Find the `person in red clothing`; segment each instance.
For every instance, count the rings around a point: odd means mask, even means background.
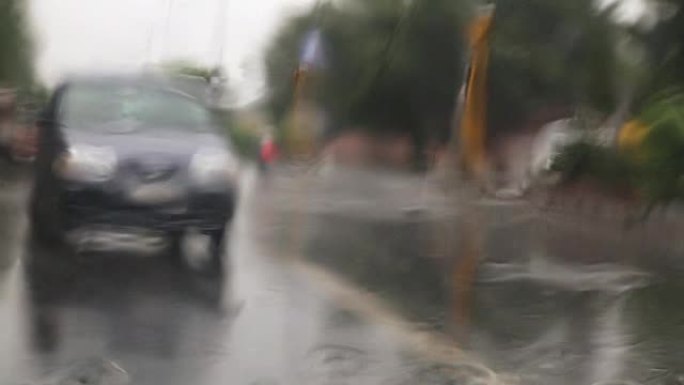
[[[271,134],[265,134],[262,139],[260,146],[259,163],[263,171],[274,164],[278,157],[278,149],[274,139]]]

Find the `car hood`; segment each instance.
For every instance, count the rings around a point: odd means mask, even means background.
[[[160,157],[168,159],[175,158],[180,161],[190,158],[201,149],[228,150],[225,139],[215,133],[187,133],[154,131],[147,133],[140,132],[124,134],[95,134],[73,130],[65,133],[65,142],[67,146],[85,145],[107,147],[112,149],[120,160],[143,158],[151,158]]]

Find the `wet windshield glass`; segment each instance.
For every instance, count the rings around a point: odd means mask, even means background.
[[[208,111],[188,97],[176,92],[139,86],[95,85],[78,85],[69,87],[66,92],[61,105],[62,120],[65,126],[71,128],[116,133],[123,133],[143,129],[163,129],[205,131],[210,127],[210,116]]]
[[[684,385],[684,0],[0,0],[0,385]]]

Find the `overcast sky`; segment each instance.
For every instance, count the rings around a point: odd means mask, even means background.
[[[87,71],[131,70],[149,64],[172,59],[185,59],[204,64],[215,64],[219,57],[220,9],[225,9],[225,27],[222,32],[225,48],[222,61],[232,84],[241,99],[249,99],[258,94],[263,86],[260,70],[261,56],[270,37],[287,16],[311,6],[314,0],[29,0],[31,20],[38,46],[37,69],[42,80],[52,85],[61,78],[72,73]]]

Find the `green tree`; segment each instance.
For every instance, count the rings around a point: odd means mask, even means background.
[[[4,84],[24,86],[32,86],[33,80],[32,53],[32,48],[25,22],[24,2],[20,0],[4,0],[0,2],[0,84]]]
[[[586,107],[608,113],[615,109],[616,73],[616,27],[611,20],[611,9],[600,11],[592,0],[555,1],[539,0],[498,0],[497,4],[496,17],[492,34],[492,51],[489,88],[491,97],[490,120],[493,132],[510,129],[522,123],[535,111],[545,106]]]
[[[653,95],[673,86],[680,87],[684,84],[684,0],[650,0],[649,5],[655,24],[652,28],[633,29],[634,34],[640,41],[647,52],[647,68],[650,75],[642,93],[645,102]]]
[[[461,82],[464,60],[463,31],[469,12],[469,5],[466,1],[439,0],[406,2],[401,0],[387,0],[375,1],[349,0],[336,6],[325,5],[307,14],[292,19],[280,32],[268,51],[266,63],[268,80],[271,87],[270,107],[276,121],[282,120],[292,104],[294,76],[304,35],[313,28],[320,29],[324,38],[325,68],[315,80],[314,94],[338,127],[364,127],[375,132],[402,132],[412,135],[419,144],[431,137],[444,137],[448,131],[456,93]]]
[[[324,35],[327,66],[316,82],[315,95],[329,114],[330,119],[341,127],[360,126],[379,132],[388,131],[409,133],[420,144],[432,139],[445,140],[448,135],[457,92],[463,81],[464,66],[467,62],[464,34],[472,13],[472,2],[468,0],[379,0],[373,1],[348,0],[327,5],[290,20],[279,33],[268,51],[266,63],[269,84],[271,88],[270,107],[275,121],[281,121],[292,104],[294,80],[302,38],[309,29],[319,28]],[[490,131],[494,133],[518,127],[537,110],[547,105],[584,106],[607,113],[615,109],[616,79],[615,27],[611,21],[610,10],[599,11],[593,0],[556,1],[540,0],[498,0],[493,31],[489,89],[490,101]]]
[[[284,120],[291,106],[295,86],[294,79],[299,62],[299,53],[301,42],[306,32],[315,22],[314,14],[309,13],[292,18],[280,31],[268,49],[265,62],[267,82],[270,89],[270,94],[268,100],[268,106],[273,119],[280,124]]]

